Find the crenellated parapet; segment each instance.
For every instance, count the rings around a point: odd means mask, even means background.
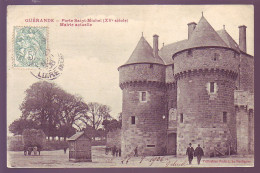
[[[233,50],[225,48],[217,47],[209,47],[205,48],[204,47],[200,48],[196,48],[187,50],[173,56],[174,62],[174,75],[179,74],[176,76],[183,76],[183,75],[201,72],[203,73],[220,72],[220,74],[229,75],[227,76],[235,77],[239,72],[239,64],[240,58],[238,54]]]
[[[236,80],[236,79],[238,75],[239,74],[235,72],[230,70],[220,69],[216,68],[218,69],[211,68],[213,69],[203,68],[205,69],[196,69],[184,71],[178,73],[174,75],[175,80],[179,80],[179,79],[193,76],[206,75],[214,75],[216,74],[224,76],[231,79]]]
[[[124,89],[126,89],[130,87],[152,87],[161,88],[161,89],[166,87],[166,84],[164,82],[152,81],[128,81],[130,82],[125,82],[120,84],[120,88],[123,90]]]

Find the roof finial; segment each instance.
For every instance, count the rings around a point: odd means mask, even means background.
[[[202,18],[203,16],[203,10],[202,12]]]
[[[225,25],[223,25],[223,29],[225,30]]]

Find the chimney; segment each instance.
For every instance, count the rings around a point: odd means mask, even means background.
[[[246,41],[246,28],[248,28],[244,25],[238,27],[239,29],[239,46],[240,50],[246,53],[247,52]]]
[[[192,22],[187,24],[188,26],[188,38],[189,40],[191,36],[193,31],[195,28],[197,24],[195,22]]]
[[[153,34],[153,53],[156,58],[158,55],[158,38],[159,36],[155,34],[154,36]]]

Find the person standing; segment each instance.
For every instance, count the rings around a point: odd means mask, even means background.
[[[24,147],[24,154],[26,157],[28,149],[25,145]]]
[[[39,146],[37,147],[38,153],[40,156],[41,148],[40,146]]]
[[[189,146],[186,151],[186,155],[188,155],[188,160],[190,165],[192,162],[194,153],[194,149],[191,145],[193,144],[189,143]]]
[[[67,148],[68,147],[64,147],[64,154],[66,154]]]
[[[119,148],[119,157],[121,157],[121,148]]]
[[[37,155],[37,146],[35,146],[34,145],[33,150],[34,155]]]
[[[115,156],[116,152],[116,146],[114,144],[114,147],[112,149],[112,155]]]
[[[204,156],[204,154],[203,150],[200,146],[200,144],[197,145],[199,146],[195,149],[194,156],[197,157],[197,162],[199,166],[202,156]]]
[[[134,150],[134,157],[138,157],[138,148],[137,146]]]

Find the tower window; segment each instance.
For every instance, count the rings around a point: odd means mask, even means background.
[[[180,122],[183,123],[183,114],[181,112],[180,117]]]
[[[193,56],[192,50],[188,50],[187,53],[188,58],[189,57]]]
[[[147,93],[144,91],[140,93],[141,95],[141,101],[143,102],[147,101]]]
[[[227,112],[223,112],[223,123],[227,123]]]
[[[135,124],[135,116],[131,116],[131,124]]]
[[[213,93],[215,92],[214,83],[215,82],[210,82],[210,92]]]

